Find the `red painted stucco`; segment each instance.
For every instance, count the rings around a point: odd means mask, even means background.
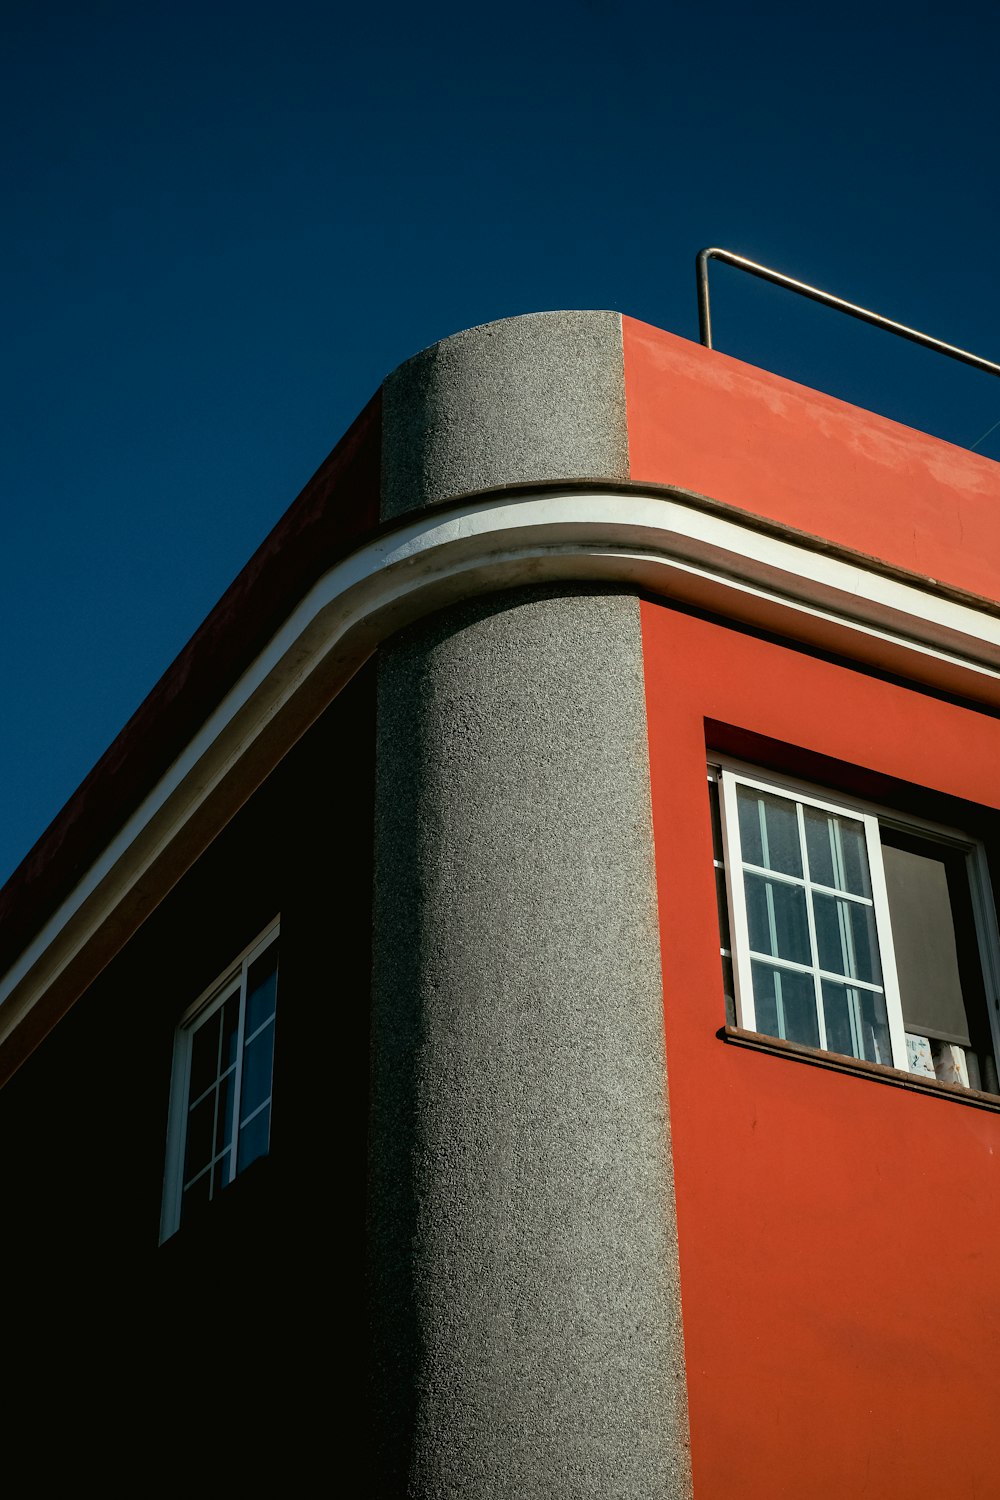
[[[643,606],[654,822],[661,915],[667,1057],[690,1409],[695,1500],[847,1500],[946,1500],[1000,1493],[992,1440],[998,1390],[994,1353],[1000,1345],[1000,1114],[739,1048],[718,1038],[724,1018],[706,779],[706,719],[716,740],[725,724],[790,748],[771,757],[794,765],[797,755],[824,756],[911,788],[928,788],[966,802],[955,814],[1000,806],[1000,725],[992,718],[791,649],[646,602]]]
[[[680,486],[991,599],[1000,599],[1000,464],[637,321],[623,319],[626,398],[632,479]]]

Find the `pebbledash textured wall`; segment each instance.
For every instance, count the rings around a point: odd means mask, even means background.
[[[557,312],[513,318],[462,332],[412,357],[388,377],[383,387],[382,518],[388,520],[451,498],[502,487],[568,479],[627,479],[629,470],[621,315],[613,312]]]
[[[370,1218],[377,1397],[377,1495],[556,1500],[673,1500],[691,1493],[638,598],[630,591],[581,584],[519,589],[455,606],[407,628],[379,653]],[[628,475],[620,317],[608,312],[541,315],[468,331],[414,358],[388,379],[384,393],[383,516],[391,517],[477,490],[570,477],[622,479]]]

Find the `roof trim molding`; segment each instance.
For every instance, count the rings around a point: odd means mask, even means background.
[[[911,579],[792,532],[781,534],[734,510],[723,513],[691,496],[653,486],[620,490],[592,486],[509,490],[428,509],[360,545],[314,584],[0,981],[0,1077],[18,1065],[28,1049],[13,1040],[42,1000],[55,1017],[71,1005],[222,826],[383,640],[411,621],[458,599],[543,581],[598,581],[632,587],[853,659],[925,686],[1000,709],[1000,616],[986,601],[955,599],[921,578]]]

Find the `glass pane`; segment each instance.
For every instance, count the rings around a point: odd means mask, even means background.
[[[716,889],[720,928],[720,945],[724,948],[731,949],[727,892],[725,874],[724,869],[716,868]]]
[[[241,1118],[245,1119],[270,1095],[272,1068],[273,1025],[268,1025],[259,1035],[246,1046],[244,1053],[244,1065],[241,1092]]]
[[[732,957],[722,957],[723,982],[726,1020],[728,1024],[735,1026],[737,1022],[735,1000],[735,992]]]
[[[247,988],[247,1007],[245,1031],[249,1036],[274,1012],[276,996],[278,946],[275,941],[249,969]]]
[[[212,1143],[216,1094],[213,1089],[188,1115],[187,1134],[184,1174],[184,1179],[188,1180],[207,1164],[212,1155]]]
[[[808,965],[812,963],[804,888],[747,873],[745,877],[749,941],[751,950]]]
[[[220,1013],[216,1012],[191,1034],[191,1059],[189,1103],[194,1103],[216,1079],[218,1070],[218,1046]]]
[[[717,860],[723,860],[723,845],[719,799],[719,785],[717,781],[711,779],[708,784],[713,845],[713,857]]]
[[[232,1143],[232,1131],[233,1107],[235,1091],[235,1070],[231,1070],[221,1082],[218,1091],[219,1106],[217,1114],[214,1151],[217,1153]]]
[[[865,991],[823,980],[822,987],[828,1050],[886,1065],[893,1065],[885,995],[880,991]]]
[[[871,895],[864,827],[863,822],[825,813],[815,808],[803,807],[810,877],[814,882],[866,897]]]
[[[802,869],[796,805],[793,801],[739,786],[737,790],[742,855],[745,862],[783,873],[802,876]]]
[[[881,991],[860,991],[860,998],[862,1017],[862,1030],[865,1048],[865,1057],[869,1060],[889,1066],[893,1065],[893,1059],[889,1031],[888,1016],[885,997]]]
[[[222,1013],[222,1039],[220,1065],[220,1072],[235,1064],[239,1021],[240,999],[238,990],[226,1000]]]
[[[251,1162],[266,1154],[268,1150],[270,1106],[262,1110],[245,1126],[241,1128],[238,1146],[238,1172],[242,1172]]]
[[[756,1028],[760,1032],[815,1047],[819,1047],[819,1033],[813,980],[811,976],[777,969],[755,961],[752,965]]]
[[[881,983],[881,977],[873,907],[824,895],[814,892],[813,899],[820,969],[877,984]]]
[[[895,831],[884,830],[882,851],[898,980],[906,1030],[969,1048],[976,1015],[985,1011],[975,922],[972,912],[965,853]]]

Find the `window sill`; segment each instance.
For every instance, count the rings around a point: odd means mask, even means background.
[[[729,1044],[788,1058],[837,1072],[866,1077],[872,1081],[989,1111],[1000,1113],[1000,1096],[924,1077],[883,1065],[815,1049],[808,1046],[736,1027],[727,1024],[717,1035]]]

